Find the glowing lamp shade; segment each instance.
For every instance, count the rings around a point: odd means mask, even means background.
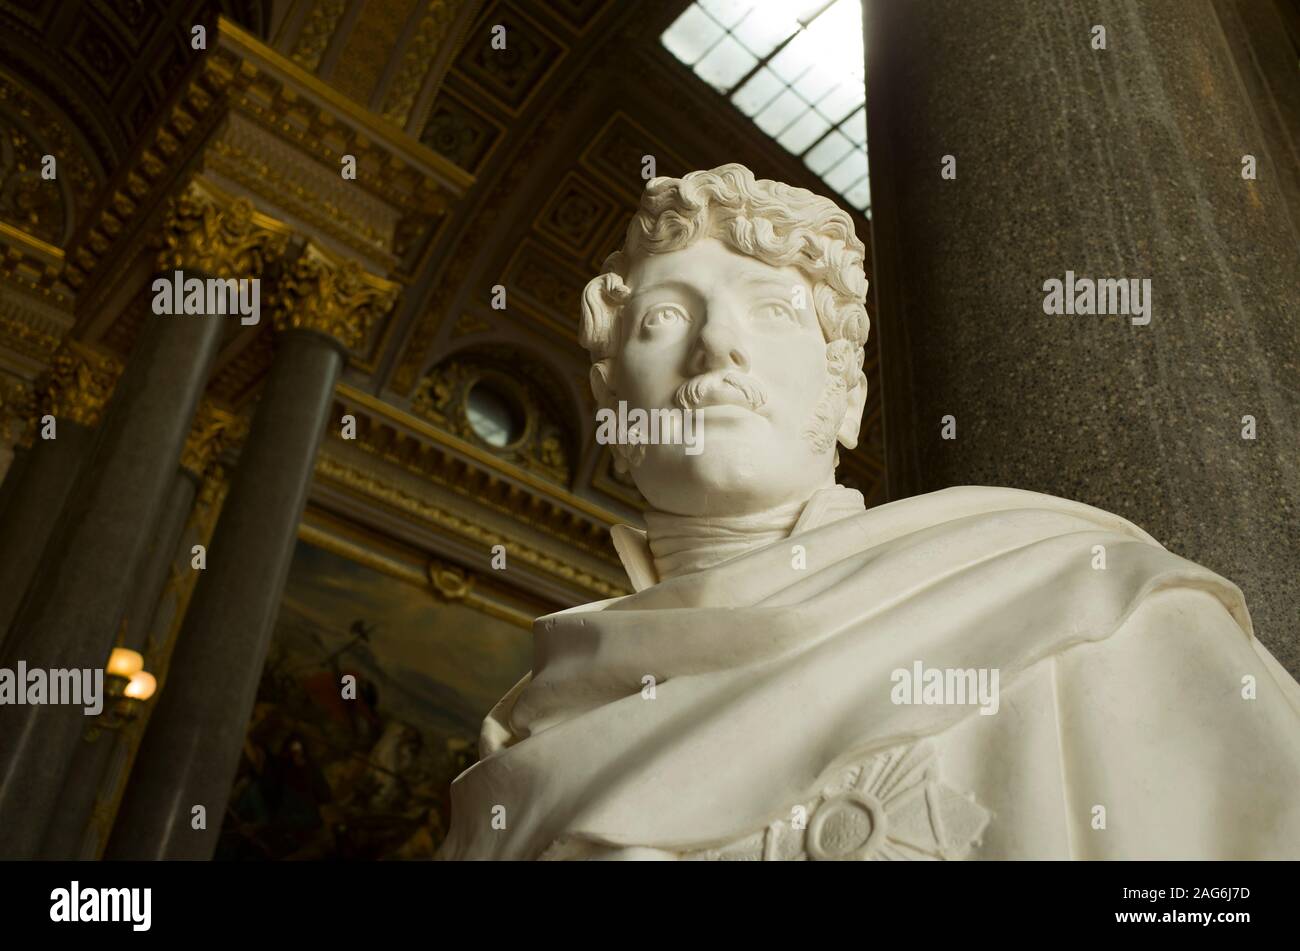
[[[156,680],[154,676],[146,671],[141,670],[131,675],[130,680],[124,691],[125,696],[142,701],[146,701],[151,698],[156,689]]]
[[[129,649],[119,647],[113,649],[106,670],[107,674],[129,678],[141,671],[144,665],[143,659],[140,653]]]

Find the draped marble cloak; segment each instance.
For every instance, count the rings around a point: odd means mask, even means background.
[[[1127,520],[1079,503],[1010,488],[958,487],[865,510],[844,504],[839,488],[814,495],[789,537],[710,568],[658,581],[630,529],[617,536],[637,593],[560,612],[536,621],[534,669],[493,710],[483,725],[479,761],[452,784],[452,826],[439,858],[875,859],[880,858],[1300,858],[1300,687],[1255,638],[1240,590],[1227,579],[1169,552]],[[1001,696],[993,716],[971,703],[898,703],[894,685],[919,661],[925,669],[998,671]]]

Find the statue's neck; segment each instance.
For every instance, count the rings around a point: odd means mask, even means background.
[[[733,516],[684,516],[651,510],[646,512],[647,539],[657,573],[660,580],[710,567],[790,536],[808,500],[799,500],[757,513]]]

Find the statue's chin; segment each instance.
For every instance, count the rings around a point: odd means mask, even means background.
[[[807,458],[807,452],[773,452],[771,445],[724,447],[716,443],[698,455],[686,455],[680,446],[647,446],[644,458],[630,472],[644,498],[657,510],[682,515],[741,515],[761,512],[796,501],[804,501],[820,488],[833,483],[833,471],[827,471],[819,478],[813,478],[827,463],[817,465]],[[800,459],[809,464],[798,465]]]

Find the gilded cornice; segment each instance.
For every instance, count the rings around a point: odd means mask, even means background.
[[[368,112],[223,17],[209,33],[209,49],[200,56],[131,157],[123,162],[71,243],[63,279],[82,296],[120,271],[118,258],[151,229],[161,203],[181,189],[186,178],[212,170],[236,181],[258,207],[278,218],[286,195],[284,176],[237,175],[240,154],[283,168],[283,160],[247,152],[247,136],[236,142],[223,132],[238,119],[253,123],[287,147],[307,167],[312,164],[337,175],[336,189],[360,189],[387,206],[392,215],[438,216],[474,183],[472,177],[378,116]],[[393,238],[366,233],[383,215],[359,219],[352,209],[357,203],[320,194],[315,203],[318,213],[340,220],[328,232],[332,240],[355,244],[364,256],[393,243]],[[338,176],[343,156],[355,157],[358,173],[354,181]],[[98,301],[87,299],[78,304],[94,309]]]
[[[356,155],[359,169],[370,169],[378,174],[358,175],[356,182],[398,207],[435,213],[445,208],[448,198],[461,196],[475,182],[472,176],[372,112],[360,106],[298,64],[276,52],[225,18],[219,20],[216,54],[237,69],[235,108],[247,115],[260,119],[288,139],[302,144],[305,150],[335,168],[342,154]]]
[[[628,594],[628,589],[610,582],[518,539],[488,528],[432,501],[415,495],[363,469],[323,453],[317,459],[315,470],[317,477],[341,486],[361,496],[381,503],[415,520],[470,543],[486,552],[496,545],[504,546],[512,559],[601,599]]]
[[[402,287],[367,272],[352,260],[338,258],[310,242],[282,280],[274,309],[274,318],[278,330],[307,329],[333,337],[347,350],[357,350],[365,341],[371,327],[391,309]]]
[[[113,272],[116,255],[109,253],[121,250],[131,232],[138,231],[156,206],[178,190],[177,181],[192,165],[192,158],[221,117],[222,109],[218,108],[234,76],[230,63],[210,55],[201,57],[196,68],[182,84],[133,155],[123,163],[103,191],[98,202],[69,245],[64,281],[79,293]]]
[[[488,475],[494,484],[516,482],[544,501],[544,509],[555,511],[557,519],[585,523],[587,542],[607,539],[608,528],[625,520],[625,518],[507,461],[386,402],[345,384],[336,387],[336,406],[340,412],[354,413],[358,421],[359,440],[365,447],[368,443],[363,434],[374,432],[373,445],[376,451],[394,460],[404,460],[408,447],[401,443],[404,438],[414,445],[435,447],[438,460],[459,459]],[[432,475],[436,470],[430,464],[411,470]],[[410,454],[424,456],[425,449]],[[612,563],[618,563],[609,547]]]
[[[43,381],[41,396],[42,409],[44,413],[91,428],[97,426],[123,368],[121,362],[109,355],[93,350],[74,341],[67,341],[55,354]]]
[[[261,275],[265,261],[284,255],[291,234],[284,224],[256,211],[251,202],[243,198],[231,198],[206,182],[196,179],[190,182],[184,191],[170,201],[160,236],[162,247],[157,256],[157,270],[189,269],[215,276],[255,277]]]
[[[230,445],[239,442],[247,433],[247,420],[215,405],[210,400],[204,399],[200,403],[183,449],[180,464],[183,469],[200,479],[206,474],[213,461]]]
[[[317,461],[317,477],[403,515],[413,522],[486,552],[495,544],[505,545],[511,558],[590,598],[606,598],[627,593],[622,569],[607,529],[622,518],[546,480],[541,479],[360,391],[340,384],[332,415],[337,419],[347,412],[356,418],[356,439],[344,441],[335,433],[328,438]],[[493,513],[494,526],[485,525],[484,516]],[[425,494],[417,488],[426,485],[438,489]],[[449,493],[458,498],[453,504],[443,500]]]
[[[421,565],[383,553],[372,544],[362,543],[316,522],[316,514],[309,510],[299,528],[298,537],[305,543],[348,559],[380,573],[432,591],[442,602],[457,603],[530,631],[535,615],[479,592],[479,577],[437,558],[429,558]]]
[[[64,251],[0,220],[0,284],[17,288],[56,307],[69,308],[71,298],[59,280],[64,264]]]

